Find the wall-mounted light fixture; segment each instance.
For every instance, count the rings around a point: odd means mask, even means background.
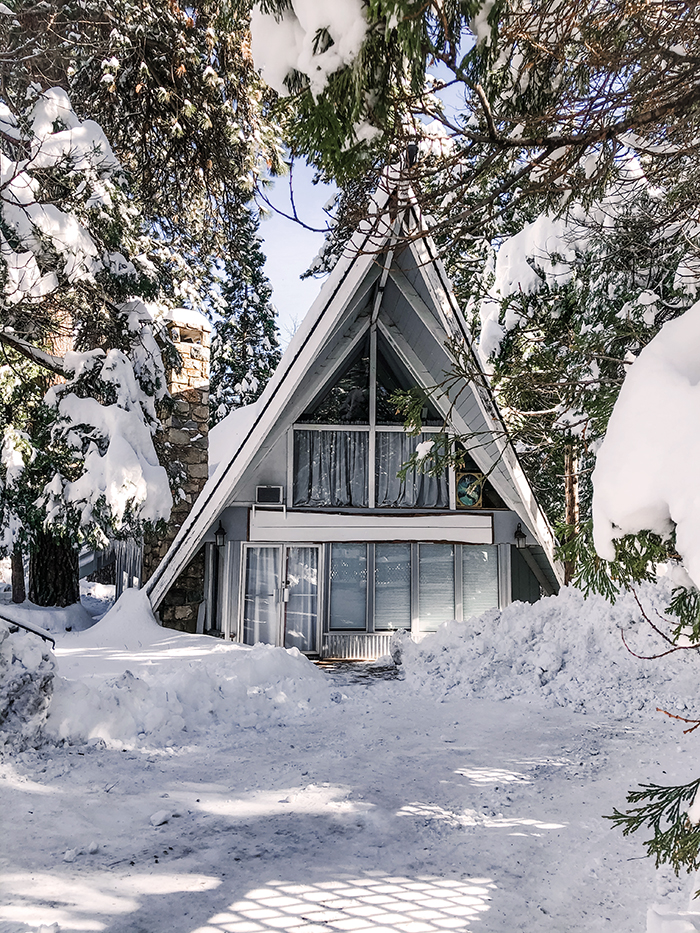
[[[219,525],[215,532],[215,543],[218,548],[222,548],[224,546],[226,538],[226,531],[223,526],[220,519]]]
[[[515,531],[514,536],[517,549],[525,549],[527,546],[527,535],[523,532],[521,523],[519,522]]]

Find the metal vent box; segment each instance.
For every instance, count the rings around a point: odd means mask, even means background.
[[[256,486],[256,504],[265,505],[282,505],[284,501],[283,486],[276,486],[268,485],[266,486]]]

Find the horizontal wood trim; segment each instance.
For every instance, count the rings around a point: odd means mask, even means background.
[[[493,516],[489,513],[461,511],[457,514],[388,515],[321,512],[279,511],[251,509],[249,538],[250,542],[348,542],[405,541],[448,542],[468,544],[493,544]]]

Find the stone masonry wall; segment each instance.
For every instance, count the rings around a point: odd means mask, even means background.
[[[170,326],[170,334],[183,360],[182,371],[168,373],[168,386],[175,403],[172,416],[164,421],[166,450],[169,454],[171,463],[181,465],[182,481],[173,491],[174,503],[166,534],[155,539],[146,539],[144,543],[143,576],[144,583],[150,577],[172,542],[208,478],[209,367],[210,348],[210,335],[208,330],[181,323],[175,318]],[[164,627],[195,633],[199,607],[204,598],[204,549],[202,548],[178,577],[159,607],[159,614]]]

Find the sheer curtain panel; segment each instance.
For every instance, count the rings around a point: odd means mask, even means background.
[[[452,544],[419,544],[419,619],[421,631],[434,631],[441,623],[455,618],[454,583],[454,552]]]
[[[497,545],[488,546],[464,545],[462,549],[463,603],[463,616],[465,620],[471,616],[478,615],[489,609],[498,607],[498,582]]]
[[[343,507],[368,507],[368,431],[346,431],[294,430],[294,506]]]
[[[367,570],[367,548],[365,544],[333,544],[331,554],[330,589],[330,630],[342,629],[364,630],[366,626]]]
[[[375,545],[375,630],[411,629],[411,544],[387,543]]]
[[[408,472],[404,482],[397,475],[403,464],[408,461],[420,442],[435,440],[435,435],[431,433],[410,437],[402,432],[376,431],[376,470],[375,474],[376,502],[377,507],[449,508],[449,486],[447,469],[437,476],[431,476],[413,469]]]
[[[278,643],[280,578],[280,549],[276,547],[248,547],[247,551],[246,568],[246,585],[244,609],[244,624],[243,640],[246,645],[253,645],[260,642],[274,645]]]

